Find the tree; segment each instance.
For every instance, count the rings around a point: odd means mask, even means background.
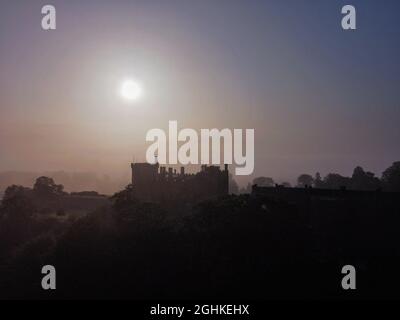
[[[64,194],[64,186],[60,184],[55,184],[54,180],[53,179],[48,177],[43,176],[36,179],[33,190],[36,195],[40,197],[46,198],[50,198],[60,196]]]
[[[351,183],[351,179],[346,177],[344,177],[339,174],[334,173],[330,173],[325,177],[323,181],[324,185],[325,188],[330,189],[335,189],[346,188],[350,187]]]
[[[242,187],[239,191],[240,194],[250,194],[252,191],[252,184],[250,183],[248,183],[246,187]]]
[[[148,203],[142,202],[135,198],[132,183],[123,190],[114,194],[111,198],[113,202],[112,206],[115,212],[114,217],[116,221],[127,225],[131,225],[135,226],[135,231],[145,231],[151,229],[163,228],[166,217],[166,211],[157,204],[153,203]]]
[[[32,216],[36,210],[32,202],[30,194],[30,189],[20,186],[12,185],[6,189],[0,208],[0,216],[7,219],[11,220],[20,221],[24,221]]]
[[[272,178],[268,177],[258,177],[253,180],[253,185],[256,185],[260,187],[273,187],[275,184],[274,180]]]
[[[28,196],[31,190],[31,189],[23,187],[24,186],[15,185],[11,185],[13,186],[10,186],[5,190],[3,200],[7,200],[11,198],[24,195],[24,196]]]
[[[133,194],[133,186],[134,185],[130,184],[125,187],[125,189],[118,192],[114,194],[111,198],[113,202],[113,208],[118,211],[123,209],[131,204],[136,202],[136,200]]]
[[[385,170],[382,175],[382,180],[384,188],[388,190],[389,191],[394,191],[399,192],[400,190],[400,161],[398,161],[393,163],[390,167]]]
[[[314,182],[314,187],[317,188],[323,188],[323,181],[319,172],[318,171],[315,175]]]
[[[303,188],[309,186],[310,188],[313,184],[314,179],[313,178],[311,175],[307,174],[303,174],[298,177],[297,182],[298,187]]]
[[[354,169],[353,174],[351,180],[351,188],[355,190],[375,190],[379,188],[380,186],[380,181],[379,179],[375,177],[374,173],[370,172],[365,172],[363,168],[359,166]]]

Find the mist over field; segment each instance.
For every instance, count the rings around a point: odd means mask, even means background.
[[[29,187],[32,187],[36,179],[41,176],[50,176],[56,181],[64,186],[65,190],[69,192],[90,191],[96,190],[100,193],[110,195],[123,188],[129,183],[130,179],[129,171],[127,169],[127,173],[126,177],[122,176],[118,177],[107,175],[102,175],[90,172],[66,172],[62,171],[50,172],[19,172],[15,171],[5,172],[0,172],[0,192],[4,192],[7,187],[11,185],[21,185]]]

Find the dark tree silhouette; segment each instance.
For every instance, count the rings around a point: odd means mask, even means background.
[[[377,285],[361,288],[356,298],[379,298],[382,291],[393,297],[398,296],[398,277],[393,281],[400,264],[398,245],[399,204],[395,194],[372,193],[322,192],[315,190],[286,190],[282,188],[266,189],[272,194],[230,195],[189,205],[184,203],[169,207],[137,201],[130,185],[110,198],[112,202],[71,221],[57,217],[45,217],[35,214],[30,219],[29,199],[36,200],[37,194],[29,189],[13,185],[6,191],[1,213],[22,212],[23,224],[4,219],[0,220],[0,265],[7,265],[0,274],[0,298],[48,298],[37,281],[37,271],[45,264],[53,264],[62,270],[59,274],[61,286],[52,294],[52,298],[170,299],[205,298],[245,299],[250,291],[253,299],[280,298],[343,298],[343,292],[340,285],[340,267],[344,260],[354,261],[363,266],[363,275]],[[371,174],[357,167],[352,178],[330,173],[321,183],[326,187],[338,188],[366,178],[370,181]],[[51,207],[59,216],[64,215],[55,198]],[[272,196],[281,194],[299,194],[299,199]],[[396,176],[396,170],[389,171],[388,177]],[[382,265],[388,266],[382,275]],[[262,177],[257,182],[266,183]],[[45,185],[53,185],[48,179]],[[327,200],[324,195],[332,195]]]
[[[358,190],[375,190],[379,188],[380,187],[380,183],[379,179],[375,177],[374,173],[370,172],[365,172],[363,168],[359,166],[354,169],[353,174],[351,178],[351,189]]]
[[[388,168],[383,172],[382,179],[383,184],[385,188],[386,189],[390,191],[395,191],[399,192],[400,190],[400,161],[396,161],[398,162],[395,162]]]
[[[239,191],[240,194],[248,194],[252,192],[252,184],[250,183],[248,183],[246,187],[242,187]]]
[[[282,184],[281,184],[283,187],[290,188],[292,187],[290,183],[288,182],[282,182]]]
[[[110,199],[114,202],[112,206],[115,211],[114,217],[118,223],[121,223],[126,226],[133,225],[136,232],[145,232],[163,227],[166,216],[166,212],[158,205],[153,203],[141,202],[134,197],[132,190],[133,186],[130,184],[123,190],[113,195]]]
[[[63,185],[59,184],[56,184],[53,179],[48,177],[43,176],[38,178],[37,178],[33,188],[35,195],[45,198],[50,198],[60,196],[64,194],[65,194],[63,190],[64,189]]]
[[[298,177],[297,182],[298,187],[299,187],[303,188],[307,186],[311,187],[313,184],[314,179],[313,178],[311,175],[307,174],[302,174]]]
[[[5,192],[4,197],[1,203],[0,210],[0,215],[2,218],[23,221],[29,218],[34,214],[35,210],[30,194],[30,189],[20,186],[13,185],[7,188]]]
[[[273,187],[275,184],[274,180],[272,178],[268,177],[258,177],[253,180],[253,184],[262,187]]]
[[[314,182],[314,187],[317,188],[321,188],[325,187],[323,185],[323,181],[319,172],[318,171],[315,175]]]
[[[135,201],[134,197],[133,196],[133,185],[129,184],[122,190],[114,194],[111,198],[113,202],[113,206],[117,211],[120,210],[124,209],[126,206]]]
[[[334,173],[330,173],[325,177],[323,181],[324,185],[325,188],[330,189],[349,188],[351,184],[351,179],[347,177],[344,177],[339,174]]]

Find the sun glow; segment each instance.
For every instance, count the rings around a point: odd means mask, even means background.
[[[121,96],[125,99],[131,101],[135,101],[139,99],[142,95],[143,91],[141,86],[136,82],[132,80],[127,80],[122,83],[122,85],[120,91]]]

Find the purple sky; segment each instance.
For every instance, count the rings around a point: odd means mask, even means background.
[[[129,163],[134,155],[137,161],[144,161],[146,148],[145,135],[152,128],[167,128],[169,120],[177,120],[180,127],[205,128],[254,128],[256,132],[255,176],[272,176],[279,182],[286,180],[293,181],[300,173],[335,172],[349,175],[357,164],[379,174],[395,160],[400,160],[400,107],[399,103],[400,87],[400,3],[396,1],[351,1],[357,8],[358,30],[342,31],[340,8],[349,1],[316,0],[264,1],[247,0],[125,1],[1,1],[0,22],[0,171],[13,170],[37,171],[42,170],[88,171],[129,176]],[[117,93],[120,82],[127,77],[138,79],[145,90],[142,100],[128,105]],[[41,6],[50,3],[56,6],[57,12],[57,31],[41,31]],[[244,183],[250,177],[238,179]]]

